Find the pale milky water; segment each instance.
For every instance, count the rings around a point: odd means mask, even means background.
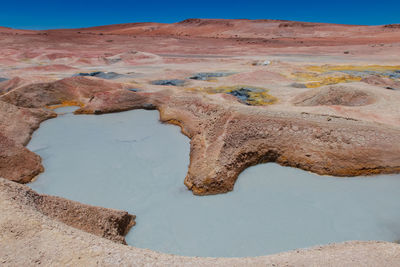
[[[189,162],[189,139],[181,134],[179,127],[158,123],[158,111],[135,110],[126,112],[102,115],[74,115],[69,113],[42,123],[27,147],[42,157],[45,170],[30,186],[38,192],[59,196],[89,204],[124,210],[137,215],[137,225],[132,228],[126,238],[129,245],[178,255],[234,257],[266,255],[293,249],[349,240],[379,240],[394,241],[400,239],[400,175],[363,178],[344,178],[322,177],[297,169],[284,167],[274,164],[264,164],[249,168],[240,175],[233,192],[214,196],[201,197],[192,195],[183,184]],[[69,107],[58,111],[72,111]]]

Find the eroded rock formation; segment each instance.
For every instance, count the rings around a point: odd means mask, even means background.
[[[123,85],[116,85],[86,78],[77,77],[45,84],[37,84],[12,91],[1,99],[19,106],[40,107],[63,103],[81,103],[82,107],[75,113],[97,114],[141,108],[159,109],[161,121],[180,125],[184,134],[191,138],[190,166],[184,183],[196,194],[202,195],[222,193],[232,190],[239,174],[247,167],[266,162],[276,162],[282,165],[295,167],[324,175],[347,176],[365,175],[400,172],[400,130],[386,125],[379,125],[348,118],[305,113],[299,114],[290,112],[274,111],[254,107],[250,108],[238,103],[234,104],[220,95],[213,95],[185,92],[177,94],[172,91],[136,92],[125,89]]]
[[[70,226],[87,232],[113,241],[119,243],[126,244],[124,237],[132,226],[135,225],[135,216],[123,211],[109,209],[87,205],[77,202],[58,197],[39,194],[24,185],[19,185],[0,178],[0,194],[8,199],[12,199],[14,202],[29,208],[42,214],[50,218]]]
[[[48,110],[40,109],[31,109],[19,107],[0,101],[0,177],[6,177],[10,180],[22,183],[28,182],[41,172],[43,171],[43,167],[41,164],[41,158],[34,153],[28,150],[25,146],[28,142],[34,130],[38,128],[40,123],[45,120],[50,118],[54,118],[56,114]]]

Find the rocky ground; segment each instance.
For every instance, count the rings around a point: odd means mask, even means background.
[[[264,162],[273,162],[322,174],[350,176],[400,172],[400,29],[397,25],[375,26],[352,26],[281,21],[213,20],[194,20],[172,24],[125,24],[73,30],[27,31],[0,28],[0,177],[6,178],[0,184],[2,217],[0,223],[2,239],[0,258],[5,264],[18,265],[33,262],[51,264],[61,263],[78,264],[146,263],[173,264],[254,264],[319,265],[323,264],[344,265],[393,265],[399,262],[399,245],[379,242],[353,242],[253,259],[201,259],[164,255],[112,243],[99,237],[123,243],[123,236],[133,224],[135,217],[123,212],[88,206],[59,198],[39,195],[23,186],[9,182],[28,183],[44,170],[39,156],[25,148],[33,132],[42,121],[56,117],[51,108],[72,105],[80,106],[76,114],[97,114],[143,108],[159,110],[161,122],[177,124],[191,140],[190,165],[184,184],[197,195],[224,193],[233,190],[238,175],[247,167]],[[17,257],[16,252],[23,248],[31,248],[25,257]]]

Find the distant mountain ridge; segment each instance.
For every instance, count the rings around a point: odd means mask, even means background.
[[[40,34],[59,34],[68,33],[110,35],[120,35],[162,37],[193,38],[245,39],[270,40],[296,40],[296,42],[315,40],[319,40],[329,42],[336,42],[346,40],[353,40],[358,39],[357,44],[373,43],[380,42],[400,42],[400,24],[394,24],[378,26],[346,25],[342,24],[320,23],[264,19],[260,20],[238,19],[202,19],[193,18],[170,24],[163,23],[145,22],[117,24],[75,29],[62,29],[35,31],[10,29],[10,28],[0,27],[0,33],[17,34],[22,33],[27,34],[31,33]]]

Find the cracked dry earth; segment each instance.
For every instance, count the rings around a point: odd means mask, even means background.
[[[203,36],[177,36],[161,27],[151,36],[138,33],[134,39],[122,25],[110,34],[109,28],[40,32],[1,30],[0,49],[0,77],[6,77],[0,84],[0,250],[0,262],[4,265],[57,264],[78,265],[195,265],[273,265],[296,266],[331,265],[393,266],[400,265],[400,245],[378,241],[364,242],[355,241],[255,258],[202,258],[168,255],[123,245],[125,235],[134,224],[135,217],[125,212],[89,206],[61,198],[37,194],[24,185],[44,171],[40,157],[26,148],[32,134],[43,121],[57,116],[51,107],[75,105],[80,107],[75,114],[98,114],[138,109],[158,109],[162,122],[180,125],[183,134],[190,138],[190,165],[184,183],[196,196],[231,192],[239,175],[246,167],[266,162],[274,162],[324,175],[345,176],[371,175],[400,172],[400,94],[396,63],[400,62],[400,29],[388,27],[362,27],[363,31],[376,33],[377,39],[344,39],[328,45],[313,31],[314,37],[301,44],[283,39],[272,45],[265,41],[247,42],[240,28],[235,29],[239,34],[237,38]],[[362,79],[346,76],[336,79],[340,73],[315,73],[311,75],[322,86],[315,88],[294,86],[296,73],[307,71],[307,66],[332,66],[363,71],[366,65],[373,65],[375,69]],[[267,90],[277,101],[262,105],[246,105],[233,95],[219,92],[223,86],[251,86]],[[287,34],[288,27],[298,31],[299,36],[315,27],[334,36],[337,26],[319,25],[303,28],[298,23],[280,27],[271,22],[262,22],[275,31],[267,34]],[[211,80],[188,80],[194,73],[226,71],[233,74]],[[120,73],[112,80],[76,74],[100,71]],[[183,86],[153,85],[152,81],[165,79],[186,80]],[[203,21],[186,22],[196,29],[203,29]],[[222,23],[206,20],[207,24],[219,29]],[[333,75],[329,79],[316,75]],[[375,45],[385,39],[383,46]],[[268,58],[269,64],[260,64]],[[78,50],[69,47],[82,47]]]

